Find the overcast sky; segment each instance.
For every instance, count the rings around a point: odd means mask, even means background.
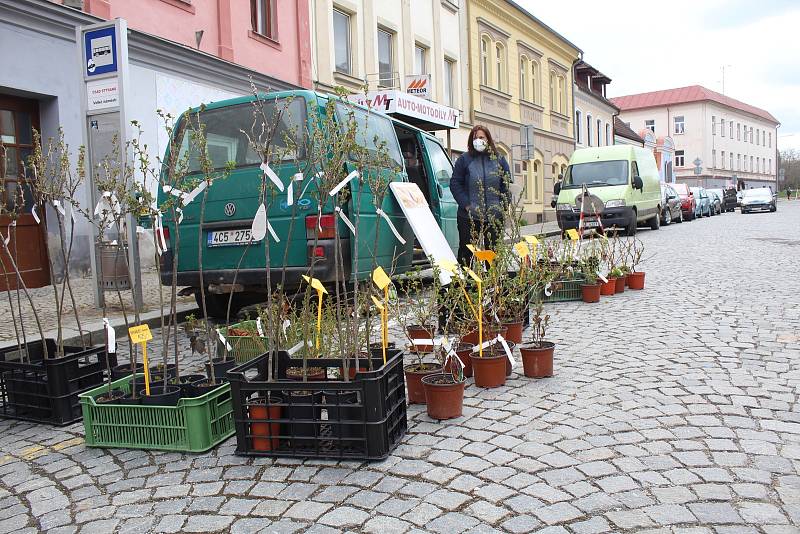
[[[698,84],[722,93],[722,68],[725,64],[725,95],[770,111],[781,123],[778,132],[779,148],[800,148],[800,0],[675,0],[661,4],[636,0],[615,0],[611,2],[598,2],[590,0],[515,0],[533,14],[584,51],[584,59],[613,80],[608,89],[610,97]]]

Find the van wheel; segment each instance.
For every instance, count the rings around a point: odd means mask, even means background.
[[[637,221],[636,212],[634,211],[632,215],[631,221],[629,223],[626,229],[626,235],[629,236],[634,236],[636,235],[637,227]]]
[[[660,218],[657,214],[656,216],[651,217],[649,225],[651,230],[659,230],[660,226]]]
[[[222,319],[226,319],[228,311],[229,294],[217,294],[206,292],[205,298],[207,315],[209,318]],[[251,295],[243,293],[234,293],[231,303],[230,319],[235,319],[239,311],[244,307],[267,299],[265,295]],[[201,316],[202,314],[202,297],[199,290],[194,293],[199,310]]]
[[[672,217],[671,210],[668,206],[666,210],[664,213],[664,220],[663,224],[666,226],[670,225],[672,222]]]

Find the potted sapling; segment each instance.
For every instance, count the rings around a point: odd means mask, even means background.
[[[550,318],[549,314],[544,314],[543,309],[543,304],[540,302],[536,304],[530,326],[530,342],[520,346],[520,350],[522,358],[524,375],[527,377],[536,378],[549,377],[553,375],[553,358],[555,343],[545,340]]]

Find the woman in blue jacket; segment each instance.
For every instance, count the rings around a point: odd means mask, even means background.
[[[450,184],[452,193],[458,205],[457,219],[459,238],[458,261],[467,265],[472,257],[466,245],[473,243],[480,248],[492,249],[502,237],[505,229],[504,215],[511,199],[509,190],[510,170],[507,161],[498,153],[489,130],[485,126],[476,125],[468,136],[468,151],[460,156],[456,162]]]

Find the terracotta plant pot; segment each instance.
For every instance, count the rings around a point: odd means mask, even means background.
[[[505,326],[501,326],[484,324],[482,332],[483,341],[496,338],[498,334],[499,334],[506,338],[508,333],[508,328]],[[474,345],[478,345],[479,333],[476,326],[475,329],[461,339],[462,343],[470,343]]]
[[[278,450],[280,443],[280,422],[254,422],[250,424],[251,444],[251,449],[257,451],[267,451]],[[253,403],[248,408],[249,417],[251,420],[268,419],[280,419],[281,415],[281,407],[273,404],[267,405],[265,397],[254,399]],[[270,400],[274,403],[278,403],[283,400],[276,396],[271,396]]]
[[[473,371],[472,362],[470,356],[472,352],[474,345],[469,343],[461,343],[456,346],[454,350],[464,365],[463,373],[465,377],[473,377]]]
[[[623,293],[625,290],[626,280],[626,276],[623,276],[616,278],[616,282],[615,293]]]
[[[435,326],[431,325],[410,325],[406,327],[407,336],[412,340],[418,339],[423,340],[433,339],[436,331]],[[433,344],[415,345],[412,342],[411,347],[412,351],[420,353],[428,353],[432,352],[434,347]]]
[[[613,296],[616,292],[616,278],[609,277],[607,282],[601,283],[601,295],[606,296]]]
[[[426,398],[427,412],[431,418],[440,420],[456,418],[461,416],[463,412],[463,397],[465,385],[465,381],[458,382],[449,374],[433,374],[423,377],[422,382]]]
[[[600,283],[592,285],[581,285],[582,295],[583,302],[588,303],[594,303],[599,302],[601,293],[601,285]]]
[[[628,275],[628,285],[630,289],[635,290],[643,290],[645,283],[645,272],[635,272]]]
[[[524,345],[520,346],[520,352],[522,356],[524,375],[531,378],[540,378],[553,376],[553,363],[554,343],[545,341],[540,348],[533,345]]]
[[[506,380],[506,371],[508,359],[505,353],[497,355],[493,353],[484,352],[483,358],[477,353],[472,353],[471,355],[474,377],[476,386],[487,388],[492,388],[504,385]]]
[[[507,330],[503,337],[508,341],[518,344],[522,342],[523,325],[523,321],[519,320],[521,321],[505,322],[501,323]]]
[[[408,404],[426,404],[425,393],[422,383],[422,378],[428,375],[433,374],[440,373],[442,369],[440,365],[431,363],[425,363],[421,364],[412,364],[404,366],[405,377],[408,394]]]

